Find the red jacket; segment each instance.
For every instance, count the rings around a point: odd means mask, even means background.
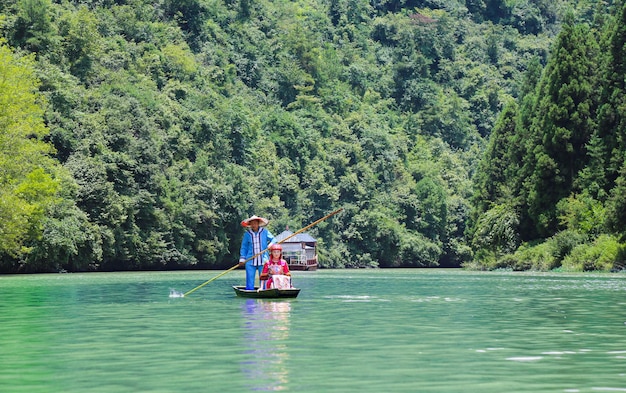
[[[280,261],[275,261],[271,259],[264,265],[261,275],[261,279],[265,280],[269,278],[271,274],[275,274],[290,275],[289,268],[287,262],[283,259],[278,260]]]

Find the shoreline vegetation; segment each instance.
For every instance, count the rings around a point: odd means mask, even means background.
[[[228,269],[239,250],[242,219],[254,213],[269,218],[272,233],[303,226],[341,207],[344,211],[310,231],[318,241],[320,268],[461,267],[474,270],[621,271],[626,267],[626,49],[626,6],[624,0],[535,0],[531,1],[393,0],[11,0],[0,2],[0,273]]]
[[[475,261],[464,264],[465,268],[476,270],[494,270],[506,268],[518,271],[532,270],[537,271],[581,272],[588,271],[621,272],[626,270],[626,246],[614,236],[602,235],[590,242],[581,241],[577,244],[573,241],[570,233],[562,233],[542,243],[533,245],[522,245],[514,253],[497,257],[492,255],[486,256],[479,262]]]

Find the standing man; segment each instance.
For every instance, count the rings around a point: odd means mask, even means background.
[[[242,221],[241,224],[243,227],[248,228],[244,234],[240,250],[240,254],[239,265],[242,266],[245,262],[246,276],[246,290],[254,290],[254,285],[257,272],[260,277],[265,262],[269,260],[269,253],[266,251],[261,254],[261,251],[266,250],[267,247],[274,242],[274,236],[268,230],[264,228],[268,223],[267,219],[254,215],[249,218]]]

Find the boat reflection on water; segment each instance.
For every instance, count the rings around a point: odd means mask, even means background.
[[[291,310],[291,302],[283,300],[246,299],[242,306],[243,310],[244,338],[247,349],[243,352],[246,358],[241,364],[244,375],[251,381],[248,385],[252,391],[273,391],[286,390],[288,381],[288,353],[287,342],[289,335],[289,322]]]

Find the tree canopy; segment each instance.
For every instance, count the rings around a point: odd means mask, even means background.
[[[515,251],[569,230],[580,234],[580,244],[593,244],[599,235],[623,235],[624,139],[615,131],[623,128],[623,2],[565,1],[505,1],[215,0],[11,0],[0,3],[0,100],[0,159],[1,183],[0,269],[5,272],[212,268],[228,267],[238,258],[242,219],[251,214],[268,216],[272,232],[302,227],[342,206],[344,212],[310,230],[318,240],[322,267],[379,267],[489,266],[490,260],[509,260]]]

